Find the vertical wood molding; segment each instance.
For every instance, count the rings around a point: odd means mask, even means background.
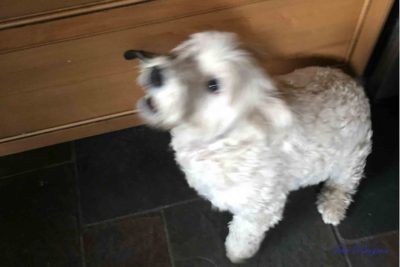
[[[359,31],[355,40],[353,47],[350,47],[348,56],[348,60],[351,65],[355,71],[358,75],[362,75],[365,69],[371,54],[379,36],[382,29],[386,21],[388,15],[395,0],[366,0],[366,2],[370,2],[366,8],[364,17],[360,26]]]
[[[370,6],[372,0],[364,0],[363,6],[362,6],[361,10],[356,26],[345,57],[346,62],[349,62],[354,51],[355,47],[360,35],[362,27],[365,21],[366,15]]]

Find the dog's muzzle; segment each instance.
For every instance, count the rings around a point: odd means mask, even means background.
[[[155,89],[160,88],[163,84],[164,79],[161,68],[157,66],[153,66],[150,71],[148,79],[148,83],[151,87],[151,89]],[[142,62],[146,62],[156,56],[156,54],[145,51],[139,50],[129,50],[124,53],[124,58],[127,60],[138,59],[142,61]],[[141,100],[141,105],[149,111],[153,113],[157,113],[157,108],[153,98],[149,94]]]

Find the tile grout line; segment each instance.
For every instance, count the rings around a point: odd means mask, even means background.
[[[396,230],[392,230],[394,231],[389,231],[372,235],[355,239],[346,239],[342,237],[341,237],[343,241],[344,241],[348,244],[354,244],[359,242],[368,241],[378,237],[388,236],[394,234],[398,233],[400,231]]]
[[[0,177],[0,180],[12,178],[12,177],[27,174],[32,173],[36,171],[48,169],[55,167],[57,167],[66,164],[73,163],[73,160],[71,159],[69,160],[64,161],[56,163],[55,163],[40,167],[16,173]]]
[[[83,229],[84,227],[82,221],[82,220],[81,197],[79,187],[79,178],[77,166],[76,157],[75,143],[76,142],[72,141],[70,146],[71,148],[71,158],[73,163],[73,167],[75,176],[75,188],[77,199],[78,212],[77,217],[78,224],[79,244],[80,248],[81,258],[82,267],[86,267],[86,261],[84,245],[83,234]]]
[[[85,227],[93,227],[98,225],[105,224],[125,219],[137,216],[148,214],[148,213],[159,212],[164,209],[175,207],[177,206],[186,204],[200,200],[200,199],[201,198],[198,197],[186,200],[185,200],[167,205],[162,206],[155,208],[147,210],[135,212],[130,214],[119,216],[114,218],[106,219],[101,221],[85,224]]]
[[[173,257],[171,245],[169,231],[167,225],[167,221],[165,215],[165,210],[163,209],[160,211],[163,222],[165,235],[166,236],[167,246],[169,256],[171,265],[171,267],[175,267],[175,262]]]
[[[340,247],[341,249],[345,248],[343,249],[347,250],[347,246],[345,242],[343,242],[343,239],[340,234],[336,226],[330,225],[331,229],[333,233],[337,243]],[[352,262],[351,264],[350,258],[349,258],[347,253],[343,253],[342,255],[344,256],[346,263],[348,267],[352,267]]]

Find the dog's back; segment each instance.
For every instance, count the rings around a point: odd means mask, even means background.
[[[363,170],[365,160],[371,149],[371,137],[372,133],[370,119],[370,108],[363,87],[352,78],[338,69],[323,67],[309,67],[300,69],[288,74],[276,77],[276,83],[288,105],[295,115],[302,139],[301,152],[304,160],[310,162],[298,164],[305,166],[312,166],[324,170],[325,176],[336,177],[350,177],[350,170],[358,169]],[[303,178],[301,186],[314,183]],[[309,154],[319,154],[318,159]]]

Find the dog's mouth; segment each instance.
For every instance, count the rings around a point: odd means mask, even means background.
[[[150,96],[146,96],[139,102],[141,102],[139,106],[140,106],[147,111],[153,113],[157,113],[157,108],[154,99]]]
[[[156,108],[152,97],[146,97],[145,100],[145,102],[150,111],[154,112],[155,114],[157,111],[157,109]]]

